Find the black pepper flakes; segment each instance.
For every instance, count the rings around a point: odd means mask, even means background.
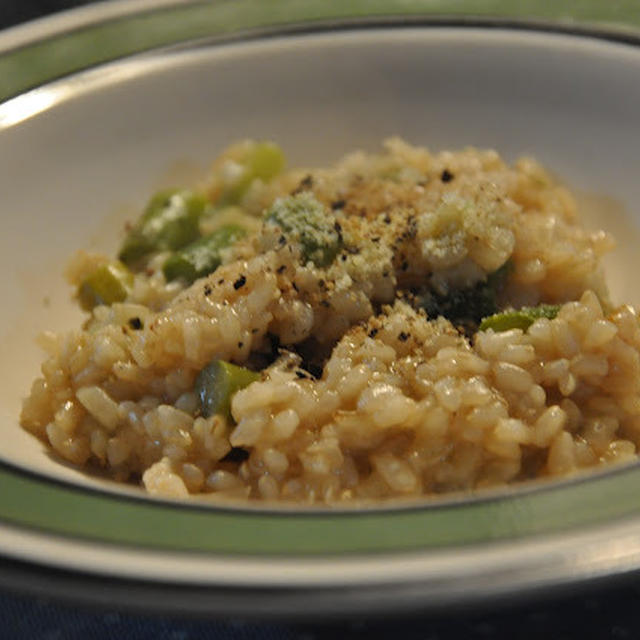
[[[204,294],[205,296],[209,296],[212,292],[212,289],[210,285],[208,284],[204,286]]]
[[[295,281],[292,281],[292,285],[293,289],[297,292],[299,292],[299,289]]]
[[[377,335],[379,330],[376,328],[372,328],[368,333],[368,337],[372,338],[373,339]]]
[[[240,340],[237,344],[237,347],[241,350],[244,345],[245,344],[241,341]]]
[[[284,246],[286,243],[286,239],[284,235],[281,235],[278,239],[278,241],[279,245]]]
[[[243,274],[233,283],[234,290],[238,290],[243,287],[246,283],[246,278]]]
[[[138,317],[133,317],[128,320],[128,324],[131,329],[136,330],[140,330],[144,327],[142,320]]]
[[[443,183],[447,183],[454,179],[454,175],[447,169],[445,168],[442,172],[440,178]]]
[[[416,237],[417,233],[417,225],[416,221],[415,216],[411,215],[406,219],[408,224],[406,230],[403,232],[402,237],[405,240],[411,240]]]
[[[287,268],[286,265],[283,264],[278,267],[276,271],[278,274],[282,274],[286,269]]]
[[[313,186],[313,179],[312,175],[308,174],[302,179],[296,188],[292,191],[292,195],[296,195],[302,191],[311,189]]]
[[[409,265],[407,261],[405,260],[404,260],[401,265],[401,270],[403,271],[407,271]]]
[[[407,341],[410,336],[409,335],[409,334],[403,331],[398,334],[398,341],[399,339],[402,343],[403,342]]]
[[[217,284],[220,285],[224,284],[224,279],[222,278],[220,279],[219,279]]]
[[[334,210],[342,209],[346,204],[346,201],[343,199],[339,199],[334,201],[331,203],[331,209]]]
[[[389,214],[387,212],[384,217],[383,219],[384,223],[388,225],[389,224],[391,223],[391,218]]]

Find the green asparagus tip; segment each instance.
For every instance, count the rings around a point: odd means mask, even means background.
[[[214,360],[202,369],[197,377],[195,385],[195,391],[200,401],[202,416],[207,417],[218,414],[231,418],[230,406],[232,397],[239,390],[260,379],[260,373],[220,360]]]
[[[79,285],[77,294],[82,308],[88,311],[99,305],[108,305],[125,300],[133,283],[133,275],[125,265],[119,261],[99,266]]]
[[[489,316],[482,320],[479,327],[479,331],[485,331],[491,329],[496,332],[506,331],[512,329],[519,329],[526,331],[536,320],[541,318],[554,319],[557,315],[562,305],[542,304],[536,307],[523,307],[519,310],[506,311]]]

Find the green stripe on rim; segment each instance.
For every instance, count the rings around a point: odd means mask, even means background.
[[[129,498],[53,482],[5,467],[0,467],[0,521],[49,533],[104,542],[183,551],[199,551],[232,554],[273,554],[278,555],[370,552],[438,548],[518,538],[543,533],[552,533],[640,513],[636,487],[640,485],[640,468],[636,465],[584,480],[575,480],[518,490],[495,497],[463,502],[442,502],[428,508],[384,509],[357,512],[233,510]],[[530,0],[513,3],[508,0],[460,1],[446,0],[355,0],[346,4],[321,0],[287,0],[276,4],[262,0],[237,0],[229,2],[179,4],[99,23],[81,25],[68,32],[51,32],[45,40],[25,43],[0,57],[0,101],[51,80],[104,62],[151,49],[209,37],[231,36],[256,30],[258,35],[272,29],[332,20],[382,17],[435,19],[439,17],[470,16],[508,20],[532,19],[566,27],[590,25],[610,29],[612,37],[634,34],[629,27],[640,26],[640,4],[635,0],[604,3],[599,0],[581,0],[547,3]]]
[[[640,4],[634,0],[618,0],[614,3],[600,0],[570,0],[542,3],[537,0],[470,0],[352,0],[348,2],[332,2],[325,0],[283,0],[277,3],[260,0],[220,0],[216,2],[197,2],[143,12],[97,24],[90,24],[65,33],[55,34],[44,40],[28,44],[5,54],[0,60],[0,101],[58,77],[101,63],[155,48],[203,38],[230,36],[244,32],[300,24],[310,25],[314,22],[389,16],[398,18],[475,16],[485,18],[547,20],[573,27],[579,24],[603,25],[623,31],[640,24]]]
[[[185,551],[200,551],[230,554],[276,554],[280,555],[396,552],[508,540],[541,533],[552,533],[639,513],[637,491],[640,481],[640,467],[636,465],[590,479],[570,481],[529,490],[517,490],[502,497],[435,504],[428,508],[384,509],[353,511],[302,511],[232,510],[123,497],[57,484],[0,468],[0,520],[53,533],[112,543]]]

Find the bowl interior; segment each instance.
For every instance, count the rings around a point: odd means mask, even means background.
[[[1,458],[39,473],[92,486],[115,489],[113,483],[85,475],[52,459],[40,443],[19,428],[17,415],[42,357],[33,339],[40,331],[78,328],[82,316],[71,304],[71,293],[62,276],[66,259],[77,247],[115,252],[125,220],[134,218],[150,194],[159,187],[191,183],[205,174],[209,162],[227,144],[243,137],[271,138],[283,146],[292,165],[322,165],[357,147],[374,151],[385,136],[398,135],[434,150],[467,146],[493,147],[509,159],[531,153],[577,192],[588,224],[601,226],[616,234],[620,247],[606,262],[614,300],[633,304],[640,300],[640,289],[630,276],[639,260],[635,250],[640,239],[640,187],[636,166],[640,117],[640,48],[578,36],[521,31],[431,27],[368,29],[285,37],[147,55],[114,63],[55,83],[0,105],[0,173],[2,177],[1,292],[0,336],[1,360],[0,410]]]

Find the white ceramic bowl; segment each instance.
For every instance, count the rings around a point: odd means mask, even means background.
[[[41,574],[45,566],[75,571],[64,589],[91,598],[93,576],[111,575],[117,594],[137,584],[141,604],[196,610],[230,608],[248,612],[303,612],[417,608],[545,587],[637,568],[640,545],[630,536],[640,512],[628,484],[639,480],[637,467],[597,474],[591,481],[563,481],[555,488],[517,490],[474,501],[445,503],[422,509],[381,510],[367,514],[299,514],[183,507],[146,499],[140,492],[80,472],[49,456],[42,444],[20,429],[16,416],[42,357],[33,340],[39,331],[78,326],[81,316],[73,307],[62,274],[66,258],[78,247],[115,251],[124,221],[133,217],[157,187],[194,181],[223,146],[241,137],[270,138],[280,142],[292,164],[322,165],[355,148],[375,149],[383,138],[394,134],[435,150],[470,145],[495,148],[509,159],[531,153],[579,193],[587,218],[619,235],[620,249],[608,263],[617,300],[638,303],[640,294],[633,276],[640,230],[640,181],[637,176],[640,118],[640,49],[636,41],[543,29],[431,24],[386,24],[275,34],[140,53],[46,83],[0,104],[0,178],[2,185],[0,359],[0,461],[4,495],[0,501],[0,553],[27,561]],[[10,52],[3,55],[19,70],[18,59]],[[294,598],[284,590],[293,585],[301,589]],[[241,587],[238,597],[222,587]]]

